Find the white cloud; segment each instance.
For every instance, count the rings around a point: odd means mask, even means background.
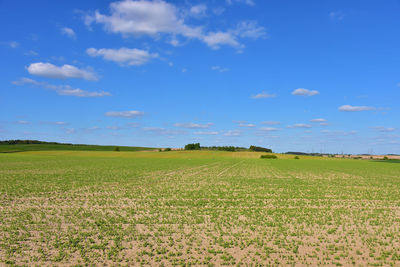
[[[56,85],[50,84],[46,82],[41,82],[28,78],[21,78],[20,80],[11,82],[15,85],[21,86],[26,85],[31,85],[41,87],[52,90],[56,91],[59,95],[75,96],[80,97],[96,97],[111,96],[111,93],[103,91],[88,91],[77,88],[72,88],[71,86],[67,85]]]
[[[149,53],[148,51],[134,48],[135,49],[131,49],[123,47],[119,49],[104,49],[106,48],[100,49],[90,48],[86,50],[87,54],[93,57],[102,56],[106,60],[113,61],[121,65],[142,65],[146,63],[150,60],[158,57],[158,53]]]
[[[123,112],[109,111],[111,112],[106,112],[105,115],[109,117],[114,117],[129,118],[133,118],[141,116],[145,115],[144,114],[144,112],[138,111],[121,111]]]
[[[230,130],[223,135],[227,136],[234,137],[236,136],[240,136],[241,135],[241,131],[239,130]]]
[[[219,133],[215,131],[199,131],[194,133],[196,135],[218,135]]]
[[[347,105],[343,105],[338,108],[338,110],[344,112],[354,112],[365,111],[376,110],[376,108],[371,106],[357,106]]]
[[[278,121],[265,121],[263,122],[262,123],[262,124],[267,125],[278,125],[282,124]]]
[[[33,75],[56,79],[77,78],[88,80],[98,80],[97,75],[93,71],[80,69],[74,66],[66,64],[60,67],[54,65],[50,63],[37,62],[39,63],[34,63],[30,64],[27,68],[28,72]]]
[[[184,67],[181,71],[182,73],[186,73],[187,71],[186,67],[185,69]]]
[[[179,10],[172,4],[162,1],[136,1],[126,0],[124,1],[114,2],[110,4],[111,15],[104,15],[96,11],[95,15],[86,17],[86,23],[90,25],[93,22],[104,24],[105,29],[110,32],[120,33],[124,36],[138,36],[145,35],[156,36],[163,33],[172,34],[180,34],[187,37],[197,37],[201,35],[201,28],[191,27],[185,24],[183,18],[179,18]]]
[[[314,119],[310,120],[310,122],[321,123],[327,122],[327,120],[322,118],[316,118],[318,119]]]
[[[67,27],[63,27],[62,29],[61,27],[61,32],[62,34],[67,36],[73,39],[76,39],[76,34],[73,29]]]
[[[196,18],[198,18],[206,16],[207,6],[204,4],[197,4],[199,5],[192,6],[190,9],[189,14],[192,16]]]
[[[240,44],[238,40],[237,41],[237,36],[230,32],[225,32],[219,31],[217,32],[210,32],[206,35],[202,37],[202,40],[210,47],[215,50],[218,50],[221,46],[222,45],[226,45],[234,47],[239,49],[243,49],[244,45]]]
[[[141,130],[155,134],[164,135],[177,135],[186,134],[186,132],[185,131],[177,130],[171,130],[163,128],[157,127],[145,127]]]
[[[227,68],[223,68],[219,66],[212,66],[211,69],[215,71],[221,72],[221,73],[229,71],[229,69]]]
[[[163,35],[169,35],[172,39],[172,45],[178,45],[177,36],[182,36],[186,38],[199,40],[205,43],[214,50],[219,49],[222,45],[226,45],[234,47],[238,49],[243,49],[244,45],[239,42],[238,38],[249,38],[256,39],[265,36],[265,29],[254,22],[243,22],[239,23],[236,29],[230,29],[226,31],[217,31],[209,32],[205,31],[203,26],[190,26],[186,24],[184,20],[186,12],[180,10],[174,5],[161,0],[153,1],[141,0],[143,1],[125,0],[124,1],[114,2],[110,4],[110,15],[105,15],[96,11],[94,15],[85,17],[85,23],[89,26],[94,22],[104,25],[105,30],[109,32],[122,34],[123,38],[133,36],[135,37],[147,35],[158,39]],[[207,6],[200,4],[191,8],[189,14],[200,16],[206,12]],[[252,0],[243,1],[248,4],[253,4]]]
[[[287,126],[287,128],[312,128],[312,126],[308,124],[301,123],[297,123],[292,125]]]
[[[269,94],[265,92],[261,92],[263,93],[260,93],[256,95],[251,96],[251,98],[256,99],[271,98],[275,98],[276,96],[276,94]]]
[[[25,125],[30,124],[30,122],[22,120],[18,120],[17,123],[20,124]]]
[[[69,134],[73,134],[77,131],[73,128],[65,128],[66,133]]]
[[[177,127],[183,128],[196,129],[204,129],[208,128],[213,125],[213,123],[201,124],[199,124],[190,122],[188,123],[175,123],[174,126]]]
[[[237,126],[242,127],[247,127],[252,128],[256,126],[255,124],[247,123],[239,123],[239,125]]]
[[[262,127],[258,130],[264,131],[268,131],[266,132],[273,131],[278,131],[279,129],[278,128],[270,127]]]
[[[228,5],[232,5],[234,3],[241,3],[246,4],[250,6],[254,6],[255,4],[253,0],[226,0],[226,2]]]
[[[23,54],[26,56],[38,56],[39,54],[35,51],[31,50],[25,53]]]
[[[259,38],[265,38],[267,37],[265,28],[260,26],[254,21],[243,21],[239,23],[237,27],[234,31],[236,35],[241,37],[244,38],[258,39]]]
[[[14,41],[7,41],[9,42],[5,41],[5,42],[3,41],[1,42],[0,43],[2,45],[9,46],[11,48],[17,48],[20,44],[18,42]]]
[[[344,14],[342,11],[333,11],[329,13],[329,16],[331,20],[335,21],[339,21],[343,20],[345,15]]]
[[[396,128],[392,128],[392,127],[389,128],[381,126],[377,126],[372,128],[374,129],[381,132],[392,132],[396,130]]]
[[[61,95],[71,96],[84,97],[96,97],[111,96],[111,94],[107,92],[102,91],[98,92],[94,91],[88,91],[82,90],[78,88],[70,88],[72,89],[67,89],[57,90],[57,93]]]
[[[319,91],[315,90],[310,90],[302,88],[299,88],[295,90],[292,93],[292,95],[303,96],[311,96],[318,95],[319,93]]]

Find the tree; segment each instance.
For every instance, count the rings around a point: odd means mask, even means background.
[[[251,145],[253,146],[250,146],[249,150],[252,151],[263,152],[272,153],[272,150],[267,148],[255,146]]]
[[[185,145],[184,149],[187,150],[199,150],[201,149],[200,144],[201,143],[192,143],[194,144],[189,144]]]

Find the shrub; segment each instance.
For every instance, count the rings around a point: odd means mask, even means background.
[[[261,155],[260,158],[263,159],[277,159],[279,158],[275,155]]]
[[[171,151],[173,149],[169,148],[165,148],[164,151]]]
[[[295,156],[294,159],[301,159],[297,156]]]
[[[383,160],[387,160],[390,159],[386,156],[384,156]]]
[[[120,148],[119,147],[115,147],[114,150],[115,151],[120,151]]]

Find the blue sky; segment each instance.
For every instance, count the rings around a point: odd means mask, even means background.
[[[295,1],[227,0],[191,1],[37,1],[0,1],[0,23],[3,27],[0,42],[0,139],[33,139],[62,142],[163,147],[183,147],[186,143],[199,142],[204,145],[266,146],[278,152],[293,151],[342,153],[400,153],[400,34],[400,1],[335,0]]]

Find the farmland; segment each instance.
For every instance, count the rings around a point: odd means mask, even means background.
[[[157,152],[47,151],[0,154],[0,263],[22,265],[102,265],[235,265],[347,265],[361,266],[400,265],[400,164],[395,161],[379,161],[308,157],[300,156],[299,160],[293,159],[294,155],[278,155],[278,159],[258,159],[262,153],[253,152],[186,151]]]

